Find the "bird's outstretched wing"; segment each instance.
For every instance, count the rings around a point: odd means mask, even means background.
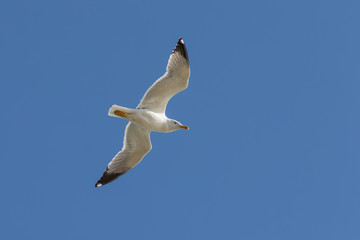
[[[108,165],[103,175],[100,179],[94,186],[97,187],[104,185],[116,179],[138,164],[143,158],[152,148],[150,138],[150,133],[151,131],[135,124],[136,123],[129,122],[126,128],[125,133],[123,147],[121,151],[116,155]]]
[[[168,102],[173,96],[187,88],[189,79],[190,73],[189,61],[187,51],[183,40],[180,37],[175,48],[170,56],[166,70],[166,73],[155,82],[146,92],[137,108],[140,109],[148,109],[154,112],[161,113],[165,113],[166,107]]]

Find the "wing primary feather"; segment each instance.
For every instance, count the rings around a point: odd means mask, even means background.
[[[95,187],[99,187],[103,185],[107,184],[115,180],[121,176],[122,175],[126,173],[128,171],[126,171],[119,173],[113,172],[109,172],[109,168],[107,167],[105,172],[103,174],[99,181],[95,184]]]
[[[188,63],[189,61],[187,50],[184,42],[182,38],[179,38],[179,39],[175,48],[172,52],[173,53],[179,52],[187,61]]]

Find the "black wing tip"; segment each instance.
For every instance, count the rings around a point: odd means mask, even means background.
[[[125,173],[126,172],[118,173],[110,173],[106,171],[105,171],[99,181],[95,184],[95,188],[98,187],[102,186],[111,182],[115,180],[119,177]]]
[[[174,53],[179,52],[188,62],[189,60],[187,50],[184,42],[182,38],[180,37],[175,48],[172,53]]]

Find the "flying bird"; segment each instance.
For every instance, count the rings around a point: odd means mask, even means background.
[[[188,127],[173,119],[168,118],[165,114],[168,101],[176,94],[186,89],[188,85],[190,73],[189,61],[188,54],[183,39],[180,38],[168,61],[165,74],[157,80],[146,92],[136,109],[132,109],[115,105],[109,109],[108,115],[114,117],[123,118],[129,121],[126,127],[125,132],[123,146],[122,150],[111,160],[101,178],[94,186],[97,187],[104,185],[113,181],[137,165],[152,148],[150,137],[151,131],[162,132],[170,132],[181,129],[189,129]]]

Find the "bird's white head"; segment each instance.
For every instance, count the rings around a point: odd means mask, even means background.
[[[169,119],[168,122],[169,130],[172,131],[178,130],[180,129],[184,129],[188,130],[189,128],[189,127],[184,125],[177,121],[172,119]]]

